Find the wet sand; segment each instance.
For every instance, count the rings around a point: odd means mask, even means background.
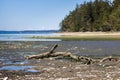
[[[13,42],[15,41],[10,42],[6,42],[2,41],[4,42],[0,42],[0,79],[5,78],[7,78],[7,80],[108,80],[115,80],[120,79],[120,63],[115,61],[109,62],[97,63],[89,65],[86,65],[79,62],[74,61],[70,59],[64,59],[60,58],[54,59],[56,58],[41,59],[37,59],[27,60],[26,61],[25,56],[35,54],[37,54],[49,51],[52,46],[57,43],[59,45],[57,49],[54,51],[69,51],[75,54],[76,54],[81,53],[79,54],[80,55],[85,55],[94,57],[95,53],[98,53],[99,52],[100,45],[102,42],[99,44],[96,44],[97,42],[94,44],[88,41],[89,42],[82,42],[82,43],[78,41],[64,41],[56,42],[58,41],[50,42]],[[120,41],[116,41],[112,43],[111,42],[105,42],[103,43],[105,44],[109,44],[109,45],[107,46],[103,45],[105,49],[109,48],[107,47],[112,45],[116,51],[120,45],[119,46]],[[91,48],[88,46],[90,46],[98,50],[98,51],[92,51],[92,52],[95,52],[92,54],[90,54],[91,51],[89,51],[88,51],[89,53],[83,54],[86,50],[87,48]],[[29,67],[26,68],[15,70],[11,68],[5,68],[9,66],[15,67],[21,66],[19,67],[27,66]],[[101,54],[99,53],[100,55],[97,54],[96,57],[99,56],[97,57],[102,56],[100,57],[112,55],[113,54]],[[118,56],[119,58],[119,50],[118,52],[117,50],[114,55]],[[97,48],[94,47],[97,45]],[[32,66],[30,69],[29,65],[30,66]],[[84,46],[87,45],[87,47]],[[109,53],[109,49],[108,52]]]

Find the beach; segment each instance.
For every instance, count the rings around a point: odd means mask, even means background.
[[[119,37],[120,33],[120,32],[62,32],[57,34],[60,34],[58,35],[67,36],[67,35],[74,36],[97,36],[101,35],[106,36],[115,36],[113,35],[117,36],[118,35]]]
[[[1,10],[0,17],[0,80],[120,80],[120,0],[0,0],[0,12]]]
[[[52,39],[56,39],[69,40],[120,40],[120,32],[59,32],[61,33],[56,33],[56,35],[55,36],[41,37],[43,38]],[[38,38],[40,37],[35,37]]]
[[[73,60],[60,57],[58,58],[52,58],[36,59],[32,59],[28,60],[25,58],[27,55],[31,55],[40,54],[49,51],[54,44],[58,44],[58,46],[56,50],[53,52],[63,52],[67,51],[77,55],[90,57],[98,59],[108,56],[113,55],[111,56],[119,57],[119,44],[120,42],[118,41],[1,41],[0,44],[0,79],[4,79],[7,78],[7,80],[98,80],[115,79],[115,80],[120,78],[120,63],[115,61],[109,61],[101,63],[97,63],[89,65],[84,64]]]

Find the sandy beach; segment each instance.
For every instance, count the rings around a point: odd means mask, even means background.
[[[59,32],[61,33],[56,33],[55,37],[53,34],[53,36],[43,37],[45,36],[39,37],[40,36],[34,37],[31,38],[40,38],[53,39],[69,40],[120,40],[120,32]]]
[[[65,36],[120,36],[120,32],[60,32],[62,33],[57,33],[58,35]]]

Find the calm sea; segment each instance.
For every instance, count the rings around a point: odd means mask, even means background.
[[[43,32],[37,32],[39,33],[34,32],[36,33],[31,32],[27,32],[26,34],[26,32],[20,33],[16,32],[18,33],[14,32],[10,32],[0,33],[0,41],[61,41],[58,39],[33,39],[29,37],[36,36],[53,36],[58,35],[54,33],[56,32],[45,32],[41,31]]]

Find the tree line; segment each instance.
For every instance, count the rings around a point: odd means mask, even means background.
[[[115,0],[112,2],[109,0],[94,0],[96,1],[84,2],[84,4],[80,4],[80,5],[77,4],[75,9],[72,11],[70,11],[69,15],[68,15],[61,21],[60,26],[62,31],[73,32],[82,32],[91,31],[89,32],[96,31],[105,31],[103,32],[110,31],[120,31],[120,0]]]

